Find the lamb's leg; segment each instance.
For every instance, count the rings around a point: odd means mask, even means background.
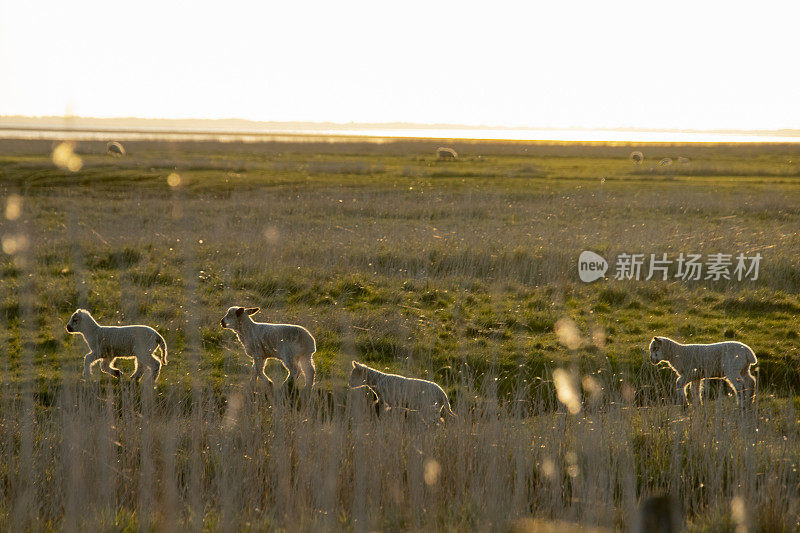
[[[284,380],[281,385],[292,388],[297,377],[304,372],[302,370],[298,364],[294,355],[288,346],[284,344],[278,349],[277,358],[283,365],[287,371],[287,376]]]
[[[737,404],[739,407],[743,407],[744,395],[744,390],[743,392],[744,385],[742,379],[738,376],[727,376],[724,380],[733,390],[735,394]]]
[[[251,384],[255,384],[258,379],[262,379],[271,384],[271,381],[264,371],[266,359],[260,358],[254,358],[254,361],[252,369]]]
[[[162,364],[161,361],[151,354],[147,360],[149,368],[150,367],[154,383],[156,382],[159,376]]]
[[[131,380],[136,380],[136,381],[140,380],[144,372],[146,365],[142,359],[138,355],[135,359],[135,370],[131,377]]]
[[[690,387],[692,398],[692,403],[696,402],[698,406],[703,404],[702,393],[703,386],[702,380],[695,380],[691,382]]]
[[[93,351],[86,354],[84,358],[84,370],[83,375],[84,379],[89,380],[91,376],[91,366],[96,362],[98,358]]]
[[[302,375],[304,375],[304,372],[298,361],[295,359],[291,359],[289,367],[289,374],[286,380],[287,389],[291,392],[297,390],[298,384],[298,378]]]
[[[307,357],[309,358],[299,360],[299,362],[302,368],[302,371],[305,376],[306,382],[306,387],[309,393],[310,393],[315,383],[315,376],[316,372],[314,363],[312,357]]]
[[[443,407],[440,403],[436,403],[429,409],[428,419],[433,423],[437,425],[441,424],[443,422],[442,411]]]
[[[100,365],[102,371],[120,380],[122,375],[121,371],[114,366],[112,361],[108,359],[102,359]]]
[[[743,390],[745,393],[745,397],[744,401],[746,405],[754,403],[755,399],[756,380],[755,379],[750,372],[749,366],[742,370],[741,376],[744,382]]]
[[[676,381],[676,383],[679,399],[682,405],[687,405],[688,402],[686,393],[686,389],[689,385],[689,383],[683,376],[679,376]]]
[[[264,370],[266,362],[266,358],[254,358],[251,377],[249,384],[251,391],[256,395],[259,391],[259,382],[264,389],[265,387],[267,396],[271,399],[273,398],[274,389],[274,385],[271,379],[266,374]]]
[[[748,373],[743,377],[745,384],[747,394],[746,397],[746,404],[752,404],[755,402],[756,384],[756,380],[753,376]]]

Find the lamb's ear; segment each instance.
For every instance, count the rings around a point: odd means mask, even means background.
[[[245,311],[248,315],[252,315],[258,313],[260,310],[260,308],[256,307],[254,308],[249,308],[245,309]]]
[[[352,368],[356,368],[358,365],[358,364],[355,360],[351,361],[352,367]]]
[[[237,317],[241,317],[244,312],[244,308],[240,307],[238,307],[235,312],[235,313]]]

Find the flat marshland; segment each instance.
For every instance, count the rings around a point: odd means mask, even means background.
[[[0,329],[0,530],[407,530],[533,530],[543,526],[628,530],[643,497],[668,493],[690,531],[798,530],[800,439],[800,147],[793,145],[691,146],[613,146],[457,141],[458,161],[437,161],[437,141],[409,140],[383,142],[125,143],[126,157],[107,156],[104,143],[79,143],[80,169],[73,173],[54,166],[50,141],[0,141],[1,259]],[[271,399],[249,385],[250,364],[232,332],[221,330],[219,320],[231,304],[262,308],[255,320],[303,324],[317,339],[318,390],[310,397],[280,393]],[[724,385],[709,383],[704,406],[678,406],[672,371],[649,364],[646,347],[654,334],[686,342],[738,340],[751,346],[759,359],[755,408],[741,413]],[[116,381],[95,369],[91,383],[79,381],[86,344],[64,331],[69,317],[78,306],[88,308],[102,325],[146,323],[166,338],[170,360],[156,386]],[[364,395],[347,391],[346,380],[353,359],[383,370],[436,380],[448,392],[458,417],[429,427],[412,414],[389,410],[377,416]],[[679,278],[645,280],[650,253],[675,259],[681,254],[762,254],[758,278],[687,281]],[[610,261],[607,279],[583,284],[576,261],[583,250],[592,250]],[[647,256],[640,280],[615,280],[614,257],[641,252]],[[632,150],[642,150],[646,160],[637,166],[628,159]],[[267,373],[282,381],[284,370],[270,362]],[[130,375],[132,362],[118,364]]]

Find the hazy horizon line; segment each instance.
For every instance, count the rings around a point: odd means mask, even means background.
[[[280,127],[285,128],[324,127],[336,129],[352,129],[356,128],[371,129],[414,129],[485,130],[532,131],[593,131],[638,132],[691,133],[745,133],[798,134],[800,128],[741,129],[721,128],[702,129],[698,128],[666,128],[635,126],[606,126],[602,127],[580,126],[512,126],[481,124],[477,125],[453,123],[427,123],[398,121],[364,122],[353,121],[347,122],[301,120],[291,121],[267,121],[233,117],[225,118],[164,118],[127,116],[113,117],[102,117],[71,115],[13,115],[0,115],[0,128],[11,126],[10,121],[17,120],[34,123],[38,122],[45,123],[49,121],[49,126],[56,126],[53,121],[86,121],[107,123],[120,122],[129,122],[173,124],[202,123],[219,125],[224,123],[233,124],[247,124],[257,127]],[[72,123],[71,127],[79,126]]]

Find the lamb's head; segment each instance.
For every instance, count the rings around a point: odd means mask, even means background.
[[[366,367],[360,363],[352,360],[352,369],[349,380],[349,384],[350,388],[354,388],[362,386],[367,384],[366,379]]]
[[[658,337],[654,337],[651,341],[649,348],[650,354],[650,359],[653,364],[657,364],[662,361],[666,360],[665,347],[666,344],[662,338]]]
[[[66,326],[66,331],[73,334],[82,332],[86,324],[93,320],[89,312],[83,309],[77,309],[73,314]]]
[[[258,312],[261,308],[247,308],[236,306],[232,306],[227,311],[225,315],[220,322],[222,328],[238,330],[241,325],[243,318],[247,316],[252,315]]]

